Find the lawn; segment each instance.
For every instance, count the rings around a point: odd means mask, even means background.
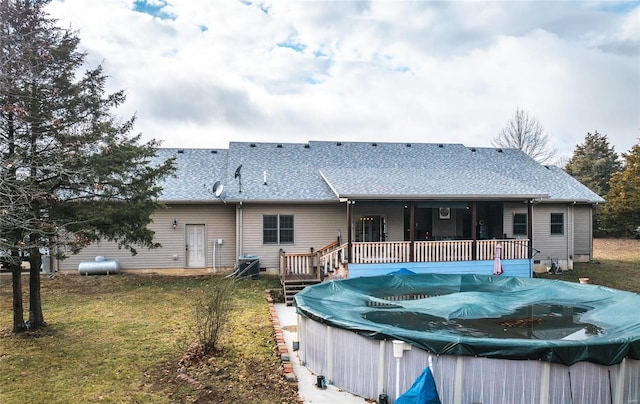
[[[259,280],[242,280],[236,283],[233,301],[232,329],[222,337],[221,348],[215,355],[203,356],[187,348],[194,339],[194,309],[196,301],[222,279],[218,276],[184,277],[124,273],[110,276],[82,276],[75,274],[61,274],[52,279],[42,278],[43,309],[48,326],[44,331],[18,336],[11,334],[12,314],[10,274],[0,275],[0,403],[72,403],[79,402],[132,403],[208,403],[212,402],[255,403],[298,403],[296,386],[284,380],[266,300],[266,290],[280,288],[277,277],[262,276]],[[575,270],[556,275],[544,274],[540,276],[574,282],[583,277],[589,277],[592,283],[640,293],[640,240],[594,240],[594,263],[575,263]]]
[[[136,403],[201,402],[297,403],[297,387],[285,380],[282,372],[266,301],[266,290],[279,287],[278,278],[264,276],[259,280],[243,280],[236,283],[232,321],[233,331],[223,335],[219,351],[213,356],[188,357],[190,366],[180,368],[180,361],[194,337],[194,303],[216,282],[223,281],[217,276],[181,277],[124,273],[110,276],[82,276],[75,274],[61,274],[52,279],[42,278],[43,309],[48,326],[44,331],[18,336],[11,334],[12,315],[10,275],[0,275],[0,403],[73,403],[77,402]],[[189,378],[179,379],[180,372]]]
[[[575,263],[573,271],[566,271],[558,275],[542,274],[538,277],[557,279],[573,282],[578,282],[579,278],[588,277],[590,283],[640,293],[640,240],[629,239],[625,240],[613,239],[594,239],[594,262],[582,263]]]

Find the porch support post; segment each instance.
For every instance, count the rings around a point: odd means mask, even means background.
[[[409,203],[409,210],[410,208],[409,217],[410,222],[409,233],[410,244],[409,257],[409,262],[415,262],[415,256],[414,252],[415,246],[415,212],[416,204],[414,200]]]
[[[472,211],[471,225],[472,241],[473,239],[472,246],[472,260],[476,261],[477,257],[477,208],[476,203],[474,200],[471,205]]]
[[[347,228],[347,263],[352,263],[352,225],[351,210],[351,206],[352,202],[348,200],[346,202]]]
[[[529,200],[527,206],[527,236],[529,240],[528,257],[530,260],[533,256],[533,216],[532,218],[533,210],[533,200]]]

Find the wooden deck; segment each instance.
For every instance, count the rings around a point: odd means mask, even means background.
[[[299,253],[291,254],[281,251],[279,270],[287,303],[292,302],[295,294],[306,286],[320,282],[327,277],[342,273],[347,277],[349,263],[354,264],[364,264],[423,263],[485,261],[493,260],[495,256],[496,246],[501,245],[501,260],[521,260],[529,258],[530,253],[529,240],[525,239],[493,239],[491,240],[469,240],[407,241],[365,242],[352,243],[350,252],[351,260],[349,260],[349,249],[347,244],[332,243],[315,252],[312,248],[309,253]]]

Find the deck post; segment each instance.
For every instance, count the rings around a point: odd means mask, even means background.
[[[352,230],[351,207],[352,201],[347,200],[346,203],[347,225],[347,263],[352,263]]]
[[[528,260],[533,258],[533,216],[532,218],[533,212],[533,200],[529,200],[527,206],[527,237],[529,240],[528,257],[527,255]]]
[[[284,254],[285,256],[285,252],[281,247],[279,250],[279,274],[281,278],[281,279],[285,279],[287,274],[286,275],[285,264],[285,259]]]
[[[415,256],[414,252],[415,246],[415,211],[416,205],[415,201],[411,201],[409,205],[409,210],[410,208],[409,214],[410,218],[409,237],[410,242],[409,255],[409,262],[415,262]]]
[[[310,246],[310,271],[314,272],[314,276],[315,274],[317,280],[321,278],[320,274],[320,270],[319,266],[320,264],[318,255],[314,252],[314,248]],[[317,260],[317,265],[316,266],[316,262]]]
[[[473,200],[472,204],[471,233],[473,242],[472,243],[472,255],[471,259],[474,261],[477,260],[477,209],[476,202]]]

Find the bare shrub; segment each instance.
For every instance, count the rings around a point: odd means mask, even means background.
[[[195,323],[197,340],[202,346],[206,353],[212,353],[218,348],[221,337],[229,322],[230,315],[232,310],[232,299],[235,285],[233,280],[222,280],[214,285],[196,305],[195,310]]]

